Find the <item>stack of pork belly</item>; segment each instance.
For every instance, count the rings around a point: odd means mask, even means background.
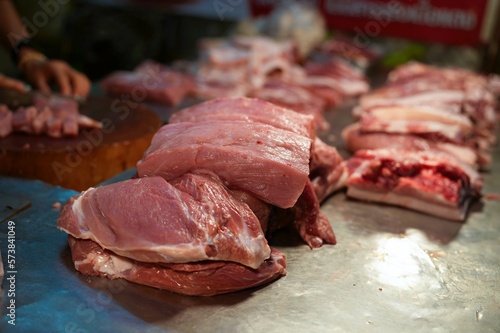
[[[290,42],[278,42],[265,37],[236,37],[216,42],[207,42],[201,43],[201,56],[199,62],[199,69],[196,75],[198,95],[203,98],[208,98],[242,96],[248,96],[266,100],[278,105],[315,116],[321,129],[328,127],[322,117],[322,113],[326,107],[332,108],[338,105],[346,98],[359,95],[369,90],[369,85],[365,77],[359,70],[342,59],[329,57],[318,60],[309,59],[302,65],[297,63],[294,50],[294,45]]]
[[[488,77],[462,69],[442,69],[414,62],[400,67],[390,73],[386,85],[362,97],[353,112],[360,120],[343,130],[343,138],[348,148],[356,154],[349,163],[348,195],[356,198],[399,205],[450,219],[461,220],[465,218],[469,202],[480,195],[482,180],[476,169],[487,167],[491,159],[490,150],[496,139],[494,133],[497,121],[495,92]]]
[[[66,136],[77,136],[80,128],[100,128],[103,124],[79,113],[77,103],[69,98],[55,97],[57,96],[47,97],[42,95],[36,94],[33,99],[33,105],[29,106],[22,106],[13,111],[9,109],[6,105],[0,105],[0,138],[5,137],[14,132],[23,133],[33,135],[46,135],[53,138],[60,138]]]
[[[335,148],[326,145],[316,138],[313,117],[297,113],[257,99],[241,98],[213,99],[173,114],[171,121],[157,132],[143,158],[137,165],[137,178],[97,188],[92,188],[69,200],[62,209],[57,225],[69,234],[69,241],[76,269],[85,274],[125,279],[134,282],[189,295],[214,295],[248,288],[275,280],[286,273],[285,255],[269,246],[266,237],[273,231],[286,225],[292,225],[311,248],[321,247],[323,243],[336,244],[335,236],[328,220],[319,210],[319,201],[341,184],[345,166]]]
[[[328,124],[322,115],[326,108],[335,108],[347,98],[357,96],[369,90],[369,85],[366,78],[358,68],[336,55],[324,53],[320,58],[305,59],[299,64],[296,54],[296,49],[292,41],[277,41],[267,37],[257,36],[253,37],[235,36],[230,38],[204,39],[199,42],[199,56],[195,62],[179,61],[169,67],[150,60],[141,64],[133,71],[120,71],[112,73],[101,81],[101,86],[105,92],[111,95],[133,98],[137,100],[176,106],[185,100],[193,97],[204,100],[225,97],[252,97],[262,99],[304,114],[314,115],[318,129],[328,129]]]

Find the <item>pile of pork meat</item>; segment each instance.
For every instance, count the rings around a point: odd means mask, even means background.
[[[319,129],[326,129],[328,125],[322,114],[325,108],[334,108],[347,98],[357,96],[369,90],[369,85],[366,78],[360,69],[327,48],[319,49],[315,56],[299,62],[294,44],[288,41],[281,42],[265,37],[249,37],[238,36],[227,39],[203,40],[199,42],[199,58],[195,63],[179,62],[173,68],[151,61],[140,64],[133,72],[116,72],[102,80],[101,86],[109,95],[134,95],[134,90],[141,88],[147,92],[144,100],[176,106],[190,96],[205,100],[224,97],[253,97],[265,100],[301,113],[315,116]]]
[[[35,135],[46,135],[53,138],[59,138],[69,136],[77,136],[79,132],[80,128],[102,128],[101,123],[84,115],[79,113],[77,103],[71,99],[53,96],[47,97],[36,93],[33,98],[33,102],[31,106],[20,106],[14,111],[10,110],[6,105],[0,105],[0,138],[5,137],[14,132]]]
[[[498,76],[489,77],[461,69],[439,68],[413,62],[395,69],[389,74],[387,84],[361,97],[353,113],[359,120],[343,130],[343,137],[348,149],[355,153],[347,163],[349,174],[347,195],[359,199],[401,206],[452,220],[464,221],[470,201],[480,196],[483,181],[477,170],[486,168],[491,159],[490,150],[496,140],[495,133],[497,118],[496,107],[498,92]]]
[[[315,118],[257,99],[241,97],[215,99],[192,106],[173,115],[169,124],[161,128],[153,138],[151,145],[137,165],[137,176],[132,179],[96,188],[91,188],[72,198],[62,207],[57,226],[69,234],[69,242],[76,269],[84,274],[126,279],[130,281],[184,294],[206,296],[236,291],[270,282],[286,274],[285,255],[270,247],[267,241],[274,231],[287,226],[292,227],[311,248],[337,243],[328,218],[320,212],[319,204],[321,200],[343,185],[346,168],[335,148],[327,145],[315,136]]]

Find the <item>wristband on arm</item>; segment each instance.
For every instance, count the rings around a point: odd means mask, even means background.
[[[23,70],[24,65],[29,62],[36,60],[42,62],[47,60],[47,57],[42,53],[33,48],[32,44],[30,39],[21,39],[15,47],[13,47],[11,55],[12,59],[19,69]],[[25,48],[30,50],[27,52],[21,52]]]

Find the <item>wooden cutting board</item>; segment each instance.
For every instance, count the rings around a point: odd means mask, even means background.
[[[67,137],[56,139],[45,136],[36,136],[14,133],[4,138],[0,138],[0,174],[24,178],[38,179],[54,185],[59,185],[63,187],[80,191],[85,190],[127,169],[134,167],[149,145],[154,134],[161,126],[161,119],[144,105],[133,103],[115,98],[100,97],[90,99],[80,106],[80,112],[103,123],[103,129],[81,130],[77,137]],[[26,95],[0,92],[0,103],[11,105],[23,105],[31,103]]]

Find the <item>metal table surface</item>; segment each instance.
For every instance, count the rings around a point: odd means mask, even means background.
[[[338,245],[311,250],[293,233],[282,231],[270,243],[287,255],[287,276],[265,286],[214,297],[190,297],[118,280],[86,277],[76,272],[71,261],[66,235],[55,227],[58,211],[52,208],[53,202],[63,202],[76,193],[39,182],[0,177],[0,188],[4,193],[30,199],[32,206],[9,219],[16,224],[15,326],[8,324],[7,310],[9,285],[4,278],[0,328],[0,332],[232,332],[383,332],[500,332],[500,201],[484,199],[473,205],[469,217],[464,224],[449,221],[398,208],[348,200],[342,192],[334,195],[322,205],[322,210],[329,217],[338,238]],[[324,139],[341,147],[340,130],[351,121],[348,106],[328,114],[333,129]],[[485,173],[485,194],[500,190],[500,149],[497,145],[490,171]],[[0,224],[0,246],[6,266],[8,222]],[[131,176],[129,171],[111,182]]]

